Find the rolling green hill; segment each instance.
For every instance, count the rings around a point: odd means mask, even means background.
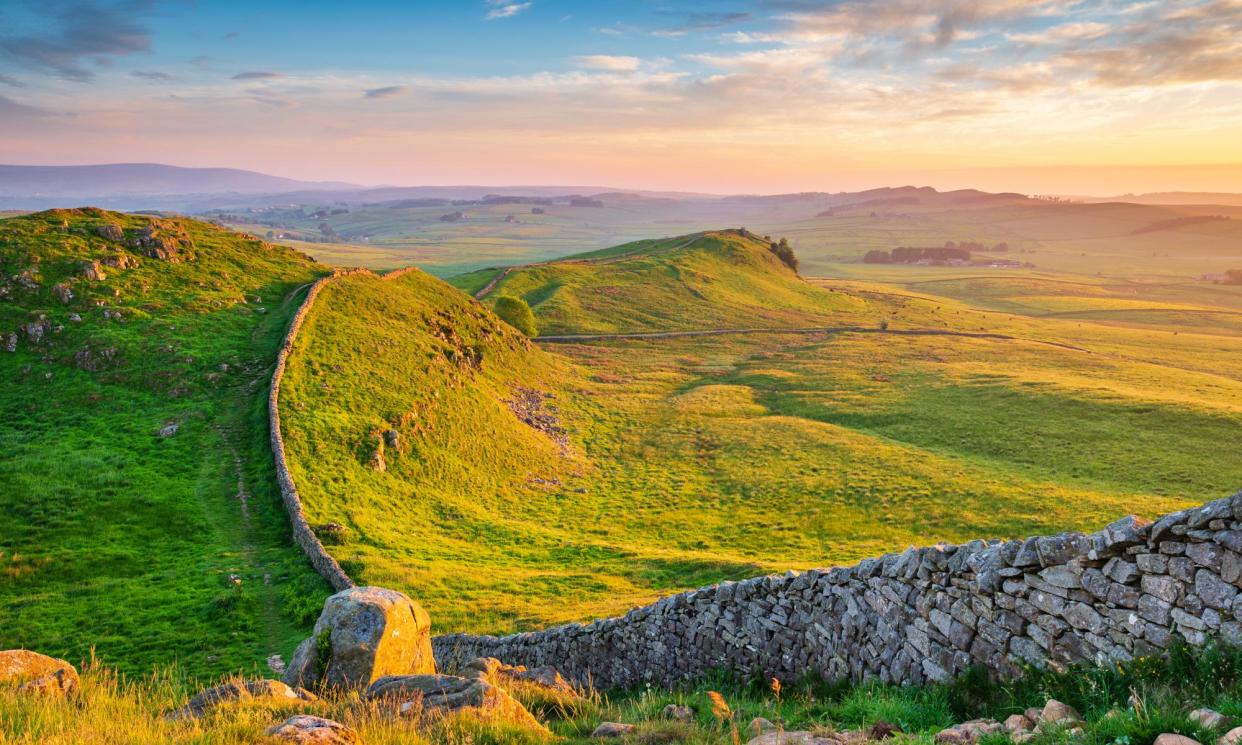
[[[175,661],[193,675],[247,669],[295,641],[324,586],[289,543],[287,522],[276,493],[265,422],[266,391],[277,349],[305,286],[324,271],[302,255],[191,220],[150,218],[83,209],[57,210],[0,220],[0,374],[6,385],[0,407],[0,581],[0,648],[28,647],[78,661],[94,650],[104,660],[133,673]]]
[[[786,327],[840,324],[846,316],[875,325],[880,319],[863,299],[816,288],[803,281],[768,248],[769,240],[740,231],[715,231],[656,241],[643,241],[547,263],[513,268],[499,282],[488,298],[507,294],[525,298],[535,312],[542,334],[575,333],[609,333],[739,327]],[[483,271],[452,280],[465,289],[476,289],[489,272]]]
[[[310,311],[282,390],[293,468],[312,522],[344,525],[346,540],[328,547],[357,581],[398,586],[427,605],[439,631],[507,632],[619,613],[669,592],[728,578],[843,563],[918,544],[1096,528],[1127,512],[1155,515],[1232,492],[1242,480],[1242,463],[1221,462],[1217,443],[1242,437],[1242,351],[1225,336],[1022,315],[1010,303],[1015,295],[1055,296],[1048,281],[1027,285],[971,284],[944,294],[870,280],[801,280],[758,241],[730,230],[624,245],[550,264],[513,268],[481,304],[418,271],[385,278],[357,274],[331,283]],[[501,293],[522,296],[533,305],[544,333],[656,329],[847,327],[837,331],[633,339],[531,345],[484,310]],[[495,269],[457,278],[458,286],[476,293],[500,274]]]

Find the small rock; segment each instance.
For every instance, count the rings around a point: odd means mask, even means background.
[[[80,314],[76,313],[70,313],[68,317],[68,321],[75,323],[81,323],[82,321]]]
[[[296,715],[266,731],[266,735],[275,739],[297,745],[359,745],[360,741],[358,735],[351,729],[337,722],[319,717],[307,715]]]
[[[52,288],[52,292],[62,304],[69,304],[74,298],[74,294],[70,286],[67,282],[60,282]]]
[[[76,669],[66,661],[26,650],[0,651],[0,686],[16,685],[18,692],[51,696],[63,696],[76,693],[79,689],[79,678]]]
[[[397,448],[399,443],[399,434],[395,429],[390,429],[383,432],[383,437],[386,447],[391,448]]]
[[[6,351],[11,353],[16,352],[18,343],[18,335],[15,333],[10,333],[7,338],[6,345]]]
[[[283,675],[286,670],[286,664],[279,653],[275,653],[266,658],[266,663],[271,671],[278,675]],[[268,576],[270,575],[265,575],[265,584],[267,584]]]
[[[526,710],[524,706],[505,691],[481,675],[473,677],[428,674],[424,675],[390,675],[378,679],[367,688],[364,696],[369,700],[397,702],[401,714],[432,713],[443,715],[468,715],[482,722],[514,725],[546,735],[546,729]]]
[[[1021,714],[1014,714],[1007,718],[1004,723],[1004,729],[1011,734],[1015,734],[1032,731],[1035,727],[1035,723],[1028,716]]]
[[[279,681],[271,680],[248,680],[222,684],[202,691],[193,697],[182,707],[165,715],[169,720],[198,719],[217,707],[240,702],[259,700],[284,704],[291,703],[309,703],[319,700],[312,693],[299,688],[292,688]]]
[[[108,240],[117,241],[123,240],[124,234],[121,226],[113,223],[106,223],[95,228],[95,232],[100,236]]]
[[[757,717],[751,720],[748,728],[756,733],[756,735],[760,735],[777,730],[779,728],[774,723],[767,719],[762,717]]]
[[[611,738],[622,737],[633,732],[636,728],[634,724],[610,722],[603,722],[589,735],[593,738]]]
[[[1217,745],[1239,745],[1242,741],[1242,726],[1240,726],[1230,730],[1217,740]]]
[[[662,714],[665,718],[684,723],[692,723],[694,720],[694,712],[690,707],[674,704],[669,704],[662,709]]]
[[[834,735],[816,735],[808,731],[796,731],[774,731],[768,732],[750,740],[746,745],[842,745],[842,734]]]
[[[943,730],[936,734],[935,742],[947,745],[972,745],[984,736],[1004,732],[1004,728],[1002,724],[994,720],[988,719],[978,719],[962,723]]]
[[[1232,727],[1234,722],[1233,717],[1228,717],[1210,708],[1201,708],[1190,712],[1189,718],[1204,727],[1211,729],[1228,729]]]
[[[159,437],[166,438],[176,435],[179,430],[179,424],[175,423],[169,423],[160,429],[158,433]]]
[[[1083,722],[1080,713],[1073,707],[1053,699],[1049,699],[1046,703],[1037,720],[1039,724],[1045,724],[1071,727]]]
[[[1195,740],[1185,736],[1173,733],[1163,733],[1154,740],[1153,745],[1201,745]]]
[[[871,727],[868,734],[870,740],[884,740],[889,738],[896,734],[904,732],[900,726],[881,720],[877,720]]]
[[[83,275],[89,280],[94,281],[102,281],[107,278],[100,263],[96,261],[83,263],[82,271]]]

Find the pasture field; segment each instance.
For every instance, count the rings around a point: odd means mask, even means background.
[[[304,381],[286,391],[308,405],[285,426],[310,444],[294,457],[313,520],[341,522],[351,530],[347,543],[329,548],[360,581],[399,586],[426,604],[439,631],[507,632],[618,613],[677,590],[769,572],[847,563],[916,544],[1094,529],[1127,512],[1151,516],[1232,493],[1242,481],[1242,461],[1221,456],[1221,444],[1242,437],[1242,348],[1228,335],[1020,314],[1012,298],[1051,297],[1046,279],[963,271],[953,292],[930,294],[917,280],[948,268],[878,267],[892,279],[909,269],[913,281],[798,279],[759,243],[731,232],[639,244],[551,265],[514,269],[486,300],[508,293],[528,299],[544,333],[744,327],[863,327],[859,330],[547,343],[523,354],[486,337],[482,318],[457,326],[465,344],[480,349],[480,369],[451,372],[447,387],[440,358],[457,342],[412,331],[437,318],[428,301],[454,318],[469,312],[470,302],[421,273],[393,280],[349,279],[312,312],[306,346],[293,355],[292,367],[323,374],[321,393]],[[518,420],[504,404],[521,388],[548,392],[567,445]],[[393,425],[407,447],[381,474],[367,464],[376,436]],[[1088,278],[1083,303],[1112,297],[1105,282]],[[466,289],[481,287],[495,272],[457,279]],[[307,428],[338,423],[335,433]]]
[[[6,338],[22,324],[48,321],[42,340],[18,333],[15,352],[0,353],[0,422],[0,638],[0,648],[26,647],[77,661],[93,654],[129,674],[176,662],[191,676],[252,669],[272,653],[285,653],[303,632],[307,602],[316,614],[326,586],[289,545],[288,522],[278,497],[266,434],[266,392],[275,354],[304,286],[321,271],[304,257],[190,220],[162,221],[161,230],[193,244],[191,254],[172,264],[99,237],[96,228],[111,223],[134,235],[149,219],[95,210],[59,210],[0,220],[0,275],[7,279],[29,271],[30,285],[6,281],[8,301],[0,304],[0,326]],[[103,278],[91,281],[82,275],[82,264],[112,257],[138,263],[123,269],[102,263]],[[69,303],[55,297],[53,286],[72,281]],[[159,436],[167,425],[176,425],[175,435]]]

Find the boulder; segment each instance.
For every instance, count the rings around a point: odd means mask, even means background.
[[[1073,727],[1083,723],[1081,715],[1074,707],[1050,698],[1043,708],[1037,721],[1041,725],[1053,725],[1065,727]]]
[[[669,704],[664,707],[661,714],[667,719],[689,724],[693,722],[695,717],[694,712],[690,707],[674,704]]]
[[[356,732],[348,727],[335,721],[308,715],[296,715],[267,730],[266,735],[276,740],[299,745],[359,745],[360,740]]]
[[[26,650],[0,651],[0,686],[16,686],[19,692],[39,695],[60,696],[75,694],[80,688],[79,676],[75,668],[66,661]]]
[[[980,740],[983,736],[1005,732],[1004,726],[995,720],[987,719],[978,719],[962,723],[945,729],[937,733],[935,737],[935,742],[947,745],[972,745]]]
[[[570,683],[564,679],[554,667],[547,665],[529,669],[524,666],[508,666],[493,657],[475,659],[465,664],[461,670],[463,677],[479,677],[495,684],[503,685],[504,681],[517,681],[544,689],[565,696],[578,697],[578,693]]]
[[[1198,741],[1182,735],[1173,733],[1163,733],[1154,740],[1153,745],[1199,745]]]
[[[91,261],[83,264],[82,271],[84,276],[91,281],[102,281],[106,279],[106,275],[103,271],[101,264],[96,261]]]
[[[1240,726],[1230,730],[1218,739],[1217,745],[1239,745],[1242,741],[1242,726]]]
[[[374,701],[395,703],[402,715],[466,715],[484,722],[515,725],[543,733],[548,732],[520,703],[499,687],[481,676],[470,678],[446,675],[427,674],[423,675],[395,675],[382,677],[367,688],[364,698]]]
[[[289,685],[311,688],[322,686],[331,688],[363,690],[381,678],[394,675],[431,675],[435,673],[435,663],[431,646],[429,617],[423,609],[402,593],[378,587],[355,587],[340,592],[328,598],[311,636],[300,645],[288,665],[284,680]]]
[[[634,724],[610,722],[603,722],[591,733],[590,737],[595,738],[614,738],[623,737],[634,732],[636,728]]]
[[[279,681],[271,680],[245,680],[225,683],[202,691],[193,697],[182,707],[167,714],[169,720],[198,719],[219,706],[254,701],[278,704],[309,703],[319,700],[312,693],[299,688],[292,688]]]
[[[796,730],[783,732],[779,731],[772,731],[758,736],[748,741],[746,745],[841,745],[836,735],[817,735],[807,731]]]
[[[120,225],[113,223],[106,223],[95,228],[95,232],[100,236],[108,240],[115,241],[121,241],[124,237],[124,232]]]
[[[1012,735],[1031,731],[1035,728],[1035,722],[1023,714],[1014,714],[1007,718],[1004,723],[1004,729]]]
[[[1188,715],[1191,720],[1206,728],[1213,729],[1228,729],[1232,727],[1234,722],[1233,718],[1224,715],[1212,709],[1206,708],[1201,708],[1193,711]]]

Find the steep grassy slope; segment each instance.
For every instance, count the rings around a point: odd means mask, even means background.
[[[6,351],[0,350],[0,422],[0,648],[23,646],[76,660],[95,649],[102,659],[134,672],[174,660],[195,675],[246,668],[289,646],[303,623],[278,595],[281,587],[298,587],[309,597],[323,589],[288,542],[265,436],[265,394],[275,352],[301,295],[293,292],[322,272],[303,256],[194,221],[158,220],[88,209],[51,211],[0,221],[0,330]]]
[[[556,571],[537,568],[544,555],[532,555],[527,546],[546,530],[545,500],[538,497],[582,467],[580,455],[559,430],[579,416],[569,389],[575,373],[563,361],[540,351],[468,296],[414,269],[393,278],[351,275],[325,286],[308,317],[289,361],[281,392],[284,435],[292,471],[312,524],[334,522],[347,527],[345,542],[328,546],[350,574],[361,581],[410,589],[431,607],[438,628],[493,624],[539,594],[531,586]]]
[[[546,331],[597,326],[676,328],[731,326],[863,326],[860,332],[614,340],[528,348],[470,299],[419,273],[386,280],[363,276],[336,283],[317,303],[291,365],[289,436],[300,439],[294,465],[313,520],[347,524],[350,538],[332,550],[361,581],[398,585],[427,604],[439,630],[508,631],[617,613],[670,591],[772,571],[844,563],[915,544],[1093,529],[1129,512],[1154,515],[1230,493],[1242,484],[1242,462],[1221,460],[1218,443],[1242,438],[1242,349],[1228,337],[1028,317],[891,285],[857,281],[804,283],[781,265],[768,265],[766,246],[726,233],[629,244],[572,262],[514,269],[495,293],[525,287]],[[504,404],[521,387],[551,392],[570,444],[562,453]],[[380,473],[370,461],[388,428],[397,430],[400,447]],[[571,306],[547,299],[572,297],[579,303],[559,328],[549,310]],[[463,287],[479,288],[497,275],[492,271],[459,280]],[[482,365],[449,363],[475,357],[470,348],[481,350]]]
[[[768,241],[739,231],[717,231],[658,241],[643,241],[546,264],[514,268],[489,295],[512,294],[526,299],[535,311],[543,334],[572,333],[608,333],[697,328],[814,326],[840,322],[844,315],[866,312],[866,304],[856,299],[809,286],[768,249]],[[477,285],[478,273],[454,281],[466,289]]]

